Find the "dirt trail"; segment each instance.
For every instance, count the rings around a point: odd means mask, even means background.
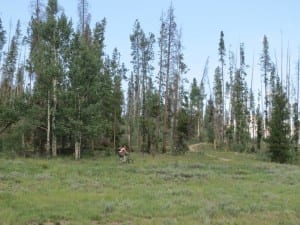
[[[206,143],[197,143],[195,144],[189,145],[189,151],[192,152],[197,152],[202,151],[199,148],[199,146],[204,145],[209,145]],[[233,160],[231,159],[225,158],[216,156],[213,154],[206,152],[204,154],[209,157],[212,158],[216,158],[221,161],[227,162]]]
[[[199,151],[198,147],[202,145],[207,145],[207,143],[198,143],[190,145],[189,146],[189,151],[194,152],[195,152]]]

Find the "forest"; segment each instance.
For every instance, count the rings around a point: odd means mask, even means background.
[[[226,47],[226,34],[220,30],[219,42],[216,46],[219,60],[219,64],[210,75],[207,70],[209,59],[205,64],[201,78],[187,81],[185,76],[189,66],[185,63],[181,29],[176,21],[175,8],[172,4],[162,14],[160,21],[160,33],[145,33],[139,20],[133,21],[132,33],[128,35],[128,43],[131,47],[131,65],[125,65],[117,48],[111,53],[105,52],[105,34],[107,22],[105,18],[91,26],[87,0],[78,0],[78,24],[73,24],[72,20],[60,9],[58,0],[49,0],[43,5],[41,0],[37,0],[33,3],[31,20],[28,22],[27,33],[23,35],[20,21],[16,24],[16,28],[11,37],[0,20],[0,153],[22,155],[26,154],[53,157],[64,155],[74,155],[75,159],[80,159],[82,155],[102,152],[108,155],[113,154],[118,147],[125,144],[132,151],[152,154],[161,153],[184,154],[191,143],[210,143],[215,149],[264,154],[270,160],[281,163],[295,162],[299,156],[299,97],[300,59],[297,60],[296,71],[291,71],[291,58],[287,56],[285,72],[282,68],[283,58],[280,63],[270,55],[268,36],[262,37],[259,56],[260,74],[248,73],[251,68],[245,61],[245,43],[240,43],[239,52],[235,53]],[[259,93],[253,92],[253,82],[254,76],[263,78]],[[211,93],[207,90],[209,76],[211,81]],[[229,80],[225,79],[225,74],[229,74]],[[27,55],[23,59],[19,55]]]

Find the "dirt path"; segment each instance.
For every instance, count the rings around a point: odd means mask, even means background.
[[[198,148],[202,145],[206,145],[206,146],[210,144],[204,143],[197,143],[195,144],[189,145],[189,151],[192,152],[197,152],[202,151]],[[231,161],[231,159],[220,157],[217,156],[213,154],[206,152],[204,152],[205,155],[211,158],[217,158],[218,160],[226,162]]]
[[[198,152],[199,150],[199,146],[203,145],[207,145],[207,143],[198,143],[190,145],[189,146],[189,151],[194,152]]]

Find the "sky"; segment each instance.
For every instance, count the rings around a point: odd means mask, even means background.
[[[246,63],[251,66],[247,74],[252,74],[252,65],[254,65],[254,79],[258,90],[260,80],[259,59],[262,49],[262,41],[265,34],[268,38],[271,58],[280,64],[281,60],[286,64],[287,48],[291,56],[291,73],[293,77],[296,72],[295,65],[298,58],[300,46],[300,0],[294,0],[189,0],[88,0],[91,17],[91,27],[105,17],[107,21],[106,36],[106,53],[110,55],[116,46],[121,54],[121,59],[130,70],[130,43],[129,36],[132,32],[134,21],[138,18],[145,33],[153,32],[158,39],[160,24],[160,19],[162,12],[166,12],[171,2],[174,6],[177,25],[182,29],[182,39],[184,58],[189,70],[185,77],[191,81],[195,76],[200,81],[206,60],[209,56],[208,72],[211,84],[213,81],[213,75],[215,68],[218,64],[218,45],[221,31],[223,30],[226,49],[230,49],[238,55],[240,43],[245,43]],[[20,19],[23,29],[26,29],[32,10],[30,6],[33,0],[1,0],[0,16],[8,34],[11,26],[13,32],[18,19]],[[57,0],[67,16],[72,19],[74,24],[78,25],[78,0]],[[47,0],[43,2],[47,5]]]

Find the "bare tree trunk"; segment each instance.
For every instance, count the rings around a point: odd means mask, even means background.
[[[165,100],[164,114],[163,123],[163,143],[162,152],[165,153],[166,153],[167,137],[168,129],[167,125],[168,117],[169,101],[169,83],[169,75],[167,72],[166,83]]]
[[[201,118],[200,111],[199,109],[199,115],[197,121],[197,136],[200,141],[200,126],[201,120],[200,122]]]
[[[169,95],[169,74],[167,71],[166,83],[165,100],[164,116],[163,123],[163,143],[162,152],[165,153],[166,153],[167,137],[168,130],[167,126],[168,116],[169,103],[168,99]]]
[[[261,100],[260,98],[261,102],[260,107],[261,108],[261,112],[263,115],[263,137],[266,138],[267,136],[267,127],[266,123],[264,110],[265,110],[264,100],[263,89],[263,80],[262,78],[260,84]]]
[[[25,148],[25,136],[23,132],[21,136],[22,146],[21,145],[23,151]]]
[[[80,159],[81,151],[81,134],[80,127],[77,127],[78,130],[75,133],[75,155],[74,153],[75,160],[76,160]],[[80,120],[81,116],[81,104],[79,94],[78,96],[78,120]]]
[[[56,131],[56,117],[57,99],[56,91],[57,89],[57,81],[55,77],[53,80],[53,100],[52,117],[52,156],[56,157],[57,155],[57,148]]]
[[[131,119],[130,118],[128,122],[128,126],[127,130],[128,128],[128,134],[127,136],[128,146],[130,150],[132,148],[131,137],[132,133],[131,135],[132,128],[131,130]]]
[[[116,110],[114,110],[114,114],[113,129],[113,149],[116,149]]]
[[[138,56],[138,67],[137,72],[138,70],[136,77],[136,88],[135,105],[135,117],[134,115],[136,129],[137,131],[136,135],[137,145],[137,149],[141,149],[140,131],[140,102],[141,104],[140,95],[141,92],[140,87],[140,68],[139,63],[140,65],[140,60]]]
[[[168,119],[169,103],[169,80],[170,76],[171,58],[171,51],[172,33],[172,29],[171,25],[173,21],[172,20],[172,14],[170,14],[174,12],[169,11],[169,20],[167,47],[167,56],[166,69],[166,73],[165,98],[164,120],[163,125],[163,147],[162,152],[164,153],[166,152],[167,138],[168,129],[167,124]]]
[[[81,146],[80,137],[79,140],[76,140],[75,145],[75,160],[79,160],[81,156],[80,157],[81,151]]]
[[[253,133],[249,136],[252,138],[252,143],[254,147],[255,141],[255,134],[254,136],[255,130],[255,122],[254,118],[255,116],[255,112],[253,108],[251,107],[255,107],[251,105],[251,100],[252,102],[251,98],[253,94],[253,85],[254,69],[254,55],[253,53],[252,68],[251,76],[250,93],[250,122],[252,127],[252,131],[249,131],[249,133]]]
[[[47,155],[49,155],[50,151],[50,131],[51,127],[50,114],[51,114],[50,107],[50,92],[48,91],[47,107],[47,135],[46,150]]]
[[[162,107],[161,101],[163,94],[163,64],[164,46],[164,26],[162,23],[161,28],[161,37],[159,45],[160,54],[159,67],[159,85],[158,89],[159,99],[159,110],[161,110],[161,105]],[[157,140],[161,139],[160,138],[161,132],[161,124],[162,118],[164,118],[160,113],[156,120],[157,132],[156,137],[157,135]],[[158,141],[157,142],[157,147],[158,145]],[[163,19],[163,15],[162,18],[160,19]]]
[[[174,144],[174,140],[176,140],[176,133],[177,119],[178,105],[179,93],[178,95],[179,89],[179,82],[180,76],[178,71],[178,74],[175,75],[175,79],[174,94],[174,109],[173,120],[173,124],[172,131],[173,129],[172,138],[172,147]]]
[[[224,129],[225,121],[225,87],[224,70],[225,58],[224,60],[225,52],[224,34],[223,31],[221,31],[220,35],[219,50],[218,48],[220,57],[219,60],[221,63],[221,82],[222,102],[221,106],[222,108],[220,111],[221,115],[222,119],[221,117],[220,132],[221,132],[220,136],[221,136],[220,140],[223,145],[224,143],[224,139],[225,133]]]
[[[84,33],[85,29],[85,5],[84,7],[85,3],[85,0],[81,0],[82,4],[82,33]]]

